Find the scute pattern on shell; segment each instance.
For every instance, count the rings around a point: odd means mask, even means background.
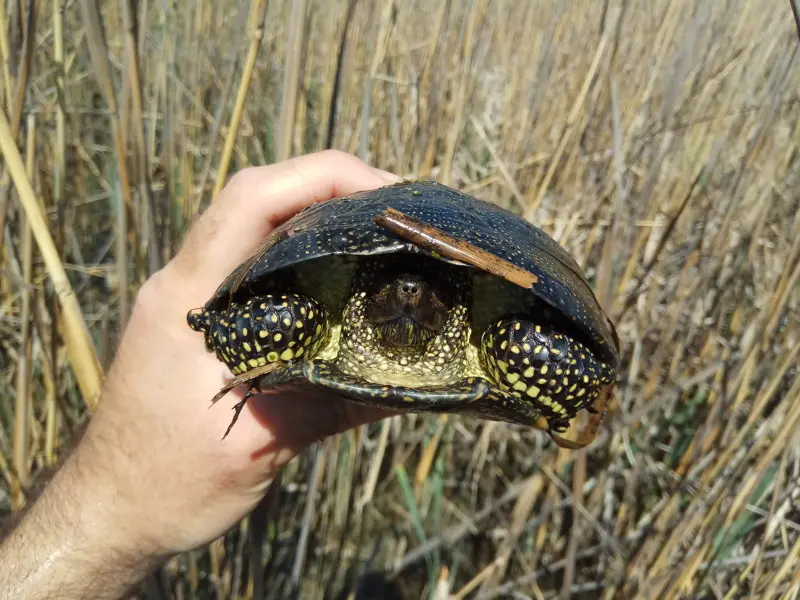
[[[207,306],[222,306],[238,283],[251,281],[278,270],[304,261],[331,254],[371,255],[402,251],[427,253],[375,224],[372,218],[388,207],[392,207],[511,262],[537,276],[539,280],[530,291],[566,317],[591,341],[606,362],[614,368],[618,361],[615,337],[592,290],[573,257],[543,231],[509,211],[435,182],[406,182],[327,201],[306,208],[274,231],[261,250],[223,282]]]

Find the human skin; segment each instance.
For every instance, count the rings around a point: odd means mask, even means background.
[[[203,545],[225,533],[257,505],[282,467],[311,443],[343,430],[390,416],[386,412],[354,404],[307,388],[255,397],[249,401],[229,436],[221,440],[233,414],[231,409],[244,394],[244,385],[234,389],[210,409],[209,401],[232,376],[225,366],[204,348],[202,336],[186,326],[187,311],[203,305],[226,276],[260,246],[268,232],[308,204],[397,181],[394,175],[374,169],[352,156],[328,150],[273,165],[246,169],[234,175],[216,200],[191,229],[178,255],[141,287],[118,350],[105,381],[101,399],[82,438],[17,525],[0,544],[0,599],[77,598],[118,598],[169,557]]]

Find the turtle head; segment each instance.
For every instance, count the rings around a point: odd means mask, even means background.
[[[211,326],[211,317],[210,312],[202,308],[196,308],[189,311],[187,315],[187,321],[190,328],[195,331],[200,332],[205,332],[209,330]]]
[[[423,345],[443,329],[448,317],[449,306],[444,294],[433,281],[420,274],[403,272],[385,276],[380,279],[367,298],[365,317],[372,325],[380,343],[389,346],[412,347]]]
[[[213,315],[209,311],[204,308],[197,308],[189,311],[187,315],[187,321],[189,326],[193,331],[204,333],[204,338],[206,350],[210,352],[214,350],[214,346],[211,333]]]

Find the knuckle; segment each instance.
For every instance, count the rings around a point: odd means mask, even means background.
[[[147,312],[163,302],[166,294],[167,277],[163,268],[154,274],[144,282],[137,292],[132,308],[134,313],[138,313]]]
[[[251,166],[247,166],[239,170],[232,175],[225,187],[229,190],[237,192],[250,188],[260,179],[263,178],[263,168]]]
[[[146,280],[139,289],[134,302],[135,305],[147,305],[157,301],[159,297],[163,294],[164,282],[164,269],[158,271]]]
[[[336,149],[326,149],[318,153],[318,156],[325,161],[344,165],[347,164],[351,165],[362,164],[362,161],[354,155],[344,151]]]
[[[191,280],[184,280],[179,270],[170,265],[168,265],[151,276],[140,288],[133,303],[131,317],[154,319],[161,321],[177,319],[182,323],[189,310],[195,306],[190,306],[193,300],[201,302],[198,298],[193,297],[194,286]]]

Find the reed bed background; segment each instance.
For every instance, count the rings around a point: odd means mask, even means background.
[[[176,558],[141,587],[141,598],[287,598],[800,598],[800,200],[797,35],[790,2],[747,1],[385,0],[126,1],[5,0],[0,16],[0,379],[0,516],[17,510],[90,412],[139,285],[172,256],[187,228],[233,171],[332,146],[408,178],[433,178],[510,208],[541,226],[575,254],[620,330],[624,356],[617,406],[595,444],[585,452],[558,451],[540,432],[456,417],[406,416],[330,439],[292,463],[268,497],[265,510],[207,548]]]

